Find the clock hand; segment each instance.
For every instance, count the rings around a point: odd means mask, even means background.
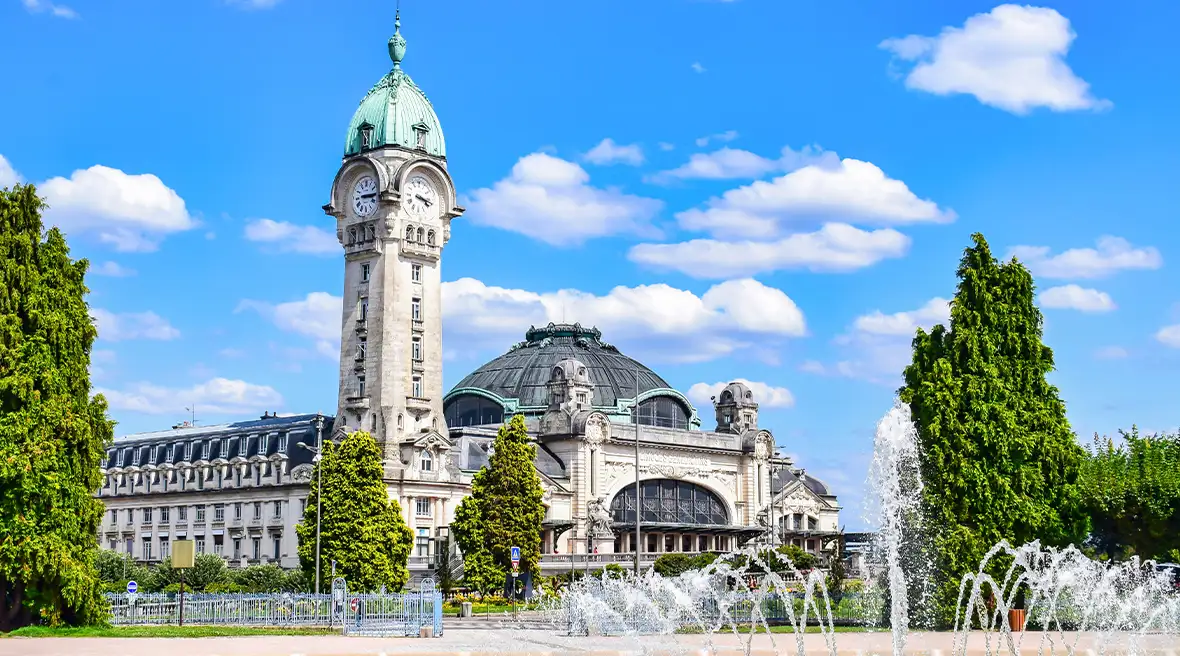
[[[432,205],[432,202],[426,198],[421,195],[416,195],[416,197],[420,200],[428,207]]]

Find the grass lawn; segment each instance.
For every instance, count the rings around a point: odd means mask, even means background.
[[[162,625],[156,626],[89,627],[62,627],[58,628],[38,626],[25,627],[6,634],[0,633],[0,639],[8,637],[79,637],[112,638],[158,637],[193,638],[235,636],[292,635],[300,636],[338,634],[340,629],[297,627],[252,627],[230,626],[184,626]]]

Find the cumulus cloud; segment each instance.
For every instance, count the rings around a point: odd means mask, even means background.
[[[624,145],[615,143],[611,138],[605,138],[583,156],[586,161],[597,165],[606,165],[619,163],[634,166],[638,166],[644,162],[644,157],[641,147],[637,144]]]
[[[1067,250],[1057,255],[1050,255],[1051,249],[1045,246],[1015,246],[1008,253],[1023,262],[1033,274],[1039,277],[1053,279],[1094,279],[1107,277],[1121,270],[1157,270],[1164,264],[1160,252],[1154,247],[1134,248],[1126,239],[1104,235],[1097,240],[1097,248],[1076,248]]]
[[[1180,324],[1173,324],[1162,328],[1157,331],[1155,335],[1156,340],[1166,346],[1173,348],[1180,348]]]
[[[671,151],[675,149],[675,144],[668,142],[659,142],[658,146],[661,151]]]
[[[145,382],[132,384],[122,389],[99,388],[94,391],[104,395],[111,407],[116,410],[154,415],[187,413],[187,409],[195,406],[198,413],[208,413],[218,415],[251,415],[276,409],[284,403],[281,394],[270,386],[254,384],[245,381],[215,377],[187,388],[172,388]]]
[[[334,234],[314,226],[303,226],[264,218],[247,222],[244,233],[245,238],[250,241],[274,245],[279,251],[319,255],[337,255],[342,251],[339,242]]]
[[[24,6],[30,13],[37,13],[46,12],[55,17],[66,19],[76,19],[80,18],[79,14],[71,8],[63,5],[59,5],[41,0],[21,0]]]
[[[778,158],[768,158],[746,150],[724,147],[709,153],[696,153],[690,156],[689,161],[677,168],[655,174],[649,180],[656,183],[667,183],[675,180],[696,179],[729,179],[758,178],[770,173],[794,170],[811,164],[833,168],[839,167],[840,161],[835,153],[824,151],[817,146],[806,146],[797,152],[788,146],[783,148]]]
[[[135,313],[115,313],[101,308],[92,308],[90,312],[97,328],[99,339],[112,342],[141,339],[163,341],[169,341],[180,337],[180,332],[165,319],[151,311]]]
[[[1038,106],[1057,111],[1106,109],[1112,103],[1092,96],[1089,84],[1077,76],[1064,60],[1076,35],[1067,19],[1054,9],[1006,4],[968,18],[962,27],[945,27],[937,37],[914,35],[886,40],[880,44],[898,60],[914,63],[904,78],[907,87],[940,95],[968,94],[985,104],[1022,116]]]
[[[911,358],[911,339],[919,326],[928,330],[936,324],[948,325],[950,318],[950,301],[935,297],[917,309],[887,314],[879,310],[857,317],[848,331],[834,339],[835,344],[845,352],[847,357],[829,365],[813,361],[806,362],[800,369],[812,373],[860,379],[872,382],[894,385]]]
[[[7,159],[2,155],[0,155],[0,188],[10,188],[21,182],[22,178]]]
[[[76,171],[68,178],[56,177],[39,184],[39,190],[49,206],[45,213],[46,220],[70,234],[77,232],[96,234],[100,241],[111,244],[117,251],[151,251],[156,249],[160,240],[167,234],[187,230],[197,225],[186,209],[184,200],[153,174],[128,174],[118,169],[97,165]]]
[[[724,132],[698,138],[694,141],[698,147],[705,147],[712,143],[725,143],[733,141],[738,138],[739,134],[736,130],[729,130]]]
[[[739,378],[733,381],[719,382],[711,384],[700,382],[691,386],[687,393],[690,400],[702,407],[710,407],[712,403],[712,398],[720,394],[723,389],[731,382],[740,382],[746,385],[752,393],[754,401],[758,403],[761,408],[788,408],[794,406],[795,400],[790,390],[784,387],[776,387],[763,382],[757,382]]]
[[[939,208],[935,202],[917,197],[902,181],[890,178],[879,168],[871,163],[853,159],[844,159],[835,166],[811,164],[769,181],[760,180],[729,191],[708,201],[703,209],[691,209],[675,215],[681,227],[690,230],[708,231],[719,237],[732,236],[767,238],[783,233],[797,223],[830,220],[861,224],[892,225],[951,222],[956,216],[952,210]]]
[[[134,270],[123,266],[113,261],[107,261],[100,264],[90,267],[89,272],[99,276],[112,277],[126,277],[135,276],[137,272]]]
[[[1117,308],[1109,294],[1095,289],[1081,287],[1075,284],[1050,288],[1038,294],[1040,303],[1043,307],[1055,309],[1070,309],[1085,312],[1109,312]]]
[[[325,357],[332,358],[339,358],[340,340],[343,311],[342,298],[325,292],[311,292],[302,300],[274,304],[249,299],[239,302],[235,312],[248,311],[255,311],[282,330],[312,338],[315,342],[316,351]]]
[[[668,244],[646,243],[633,246],[627,255],[631,261],[657,269],[680,272],[693,277],[707,279],[720,279],[784,270],[807,270],[815,272],[848,272],[870,266],[884,259],[901,257],[908,252],[911,241],[906,235],[889,228],[867,231],[846,224],[830,223],[815,232],[793,234],[778,240],[729,242],[710,239],[700,239]]]
[[[643,235],[652,234],[651,220],[664,206],[659,200],[626,194],[617,189],[591,186],[589,174],[578,164],[541,152],[522,157],[514,166],[510,175],[490,187],[474,190],[466,200],[469,210],[466,216],[474,223],[516,232],[555,246],[574,246],[594,238],[623,233]]]
[[[698,74],[706,72],[706,68],[698,62],[693,62],[691,65],[691,69]]]
[[[802,311],[784,292],[751,279],[733,280],[715,285],[701,295],[664,284],[616,287],[603,296],[572,289],[539,292],[490,286],[476,279],[464,278],[443,285],[443,321],[448,343],[498,349],[520,340],[529,326],[568,321],[601,328],[605,340],[624,344],[627,350],[659,360],[687,362],[712,360],[742,350],[757,350],[771,345],[777,340],[805,335],[806,323]]]

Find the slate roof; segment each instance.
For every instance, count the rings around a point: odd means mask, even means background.
[[[516,344],[506,353],[476,369],[458,383],[455,388],[477,388],[492,392],[506,399],[518,399],[520,406],[545,406],[548,402],[547,384],[552,368],[560,361],[569,358],[577,359],[587,366],[589,376],[594,385],[593,406],[615,406],[618,399],[635,399],[636,376],[638,372],[640,392],[670,387],[668,383],[646,366],[620,352],[616,347],[601,340],[601,332],[596,328],[586,328],[578,324],[551,324],[545,327],[528,329],[525,341]]]

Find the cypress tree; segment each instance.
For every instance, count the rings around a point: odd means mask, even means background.
[[[61,231],[53,227],[42,237],[41,209],[45,206],[32,185],[17,185],[10,190],[0,189],[0,632],[31,624],[86,624],[104,621],[106,614],[96,565],[98,530],[104,507],[94,496],[101,482],[100,469],[106,445],[112,440],[114,423],[107,418],[107,404],[101,395],[92,396],[88,370],[92,346],[97,333],[85,303],[87,260],[73,260]]]
[[[488,561],[502,572],[511,569],[510,550],[513,545],[521,548],[520,572],[539,576],[541,525],[545,513],[539,476],[535,468],[536,447],[529,436],[522,415],[517,415],[499,429],[488,464],[474,475],[471,494],[457,506],[451,530],[464,555],[465,565],[476,565],[480,572],[488,570]]]
[[[952,618],[961,576],[977,569],[986,551],[1001,539],[1017,545],[1034,540],[1057,547],[1083,540],[1088,524],[1081,508],[1078,479],[1084,452],[1070,428],[1058,390],[1045,379],[1054,367],[1052,351],[1042,343],[1042,316],[1034,301],[1034,281],[1028,270],[1015,259],[1002,264],[995,259],[982,235],[975,234],[957,269],[958,285],[951,307],[950,327],[936,326],[928,333],[919,328],[913,342],[913,361],[905,370],[901,398],[910,405],[920,439],[926,525],[938,532],[933,539],[935,566],[939,576],[936,602],[943,622]]]
[[[390,496],[384,482],[381,449],[369,433],[357,430],[338,444],[326,440],[314,476],[322,475],[322,518],[320,524],[321,560],[321,585],[326,588],[331,578],[330,562],[336,561],[336,573],[345,579],[351,591],[376,591],[383,586],[390,591],[400,590],[409,579],[407,564],[412,544],[412,533],[406,524],[399,503]],[[317,485],[314,477],[303,518],[296,528],[301,566],[312,581],[315,573]]]

